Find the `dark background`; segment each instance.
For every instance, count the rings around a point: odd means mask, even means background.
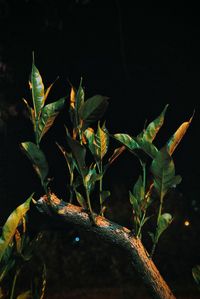
[[[154,2],[112,1],[85,0],[53,1],[28,0],[24,1],[6,1],[0,0],[0,113],[1,154],[0,158],[1,208],[0,216],[2,224],[15,205],[24,201],[34,189],[39,195],[42,191],[30,164],[22,154],[18,143],[29,139],[31,132],[31,126],[24,114],[24,107],[21,99],[30,97],[28,83],[32,61],[32,50],[35,54],[35,63],[43,78],[46,87],[59,76],[48,100],[55,100],[70,93],[69,81],[78,86],[81,75],[87,98],[98,93],[109,97],[109,107],[105,116],[108,130],[112,133],[122,132],[137,135],[143,128],[146,119],[150,121],[157,117],[167,103],[169,103],[164,126],[161,130],[157,141],[160,146],[164,144],[182,122],[189,120],[195,109],[195,114],[191,125],[174,155],[176,171],[183,179],[171,201],[169,207],[175,216],[175,222],[171,229],[171,233],[161,245],[158,261],[173,282],[177,274],[181,285],[188,284],[193,286],[191,271],[193,265],[200,262],[199,249],[200,206],[199,201],[199,139],[198,126],[199,122],[200,74],[200,17],[197,7],[183,4],[175,6],[161,7]],[[115,165],[106,179],[111,188],[114,207],[111,215],[122,224],[129,224],[126,219],[127,214],[125,210],[127,206],[124,202],[128,189],[137,176],[138,166],[130,154],[126,154]],[[43,145],[52,166],[51,170],[54,177],[53,185],[59,196],[64,197],[66,192],[64,184],[65,167],[62,158],[54,145],[55,139],[59,141],[63,132],[63,121],[67,123],[66,115],[64,111],[58,118],[55,125],[44,139]],[[190,227],[184,227],[184,222],[187,218],[190,222]],[[42,219],[39,224],[43,227]],[[83,249],[88,248],[84,243]]]

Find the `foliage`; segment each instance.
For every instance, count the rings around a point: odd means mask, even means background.
[[[34,63],[34,55],[33,60],[31,75],[31,80],[29,83],[30,88],[32,92],[32,108],[29,104],[28,101],[24,99],[25,104],[26,104],[31,122],[32,122],[35,135],[35,143],[29,142],[23,142],[21,145],[27,155],[31,160],[36,171],[41,180],[42,185],[47,193],[48,182],[47,179],[48,165],[44,154],[40,148],[40,142],[43,137],[51,127],[60,111],[64,107],[65,103],[65,97],[62,98],[52,103],[45,105],[47,98],[52,87],[54,83],[53,83],[45,90],[41,75],[40,74]]]
[[[0,284],[1,282],[0,293],[4,296],[9,296],[10,299],[16,298],[18,299],[35,298],[42,299],[44,294],[45,286],[45,265],[43,266],[42,283],[39,278],[38,283],[31,282],[30,289],[16,296],[16,286],[17,280],[21,274],[23,274],[24,270],[31,261],[33,257],[35,251],[40,240],[42,235],[40,233],[35,237],[31,239],[27,232],[27,212],[29,211],[31,202],[33,198],[33,193],[24,203],[19,206],[11,213],[6,222],[2,228],[2,233],[0,237]],[[4,285],[4,283],[7,279],[11,280],[11,286],[8,291]]]
[[[78,90],[71,84],[71,91],[68,98],[69,112],[71,123],[71,127],[66,129],[66,138],[67,148],[57,142],[57,144],[64,156],[69,173],[69,202],[77,201],[84,209],[88,210],[94,222],[93,204],[91,203],[92,194],[98,187],[99,201],[99,209],[98,213],[103,216],[106,209],[105,202],[110,195],[110,191],[103,188],[103,182],[104,176],[108,168],[116,159],[120,155],[126,150],[132,153],[138,159],[141,166],[141,173],[132,190],[129,191],[129,197],[133,213],[133,232],[135,236],[142,238],[142,229],[144,225],[153,215],[148,215],[149,207],[155,199],[151,194],[156,193],[159,201],[158,211],[154,211],[154,216],[157,215],[156,227],[154,232],[149,232],[153,243],[151,256],[153,255],[157,243],[160,237],[170,224],[173,219],[172,215],[168,212],[163,211],[163,203],[169,191],[177,186],[181,181],[181,177],[175,174],[175,167],[172,155],[174,151],[184,136],[192,120],[192,117],[187,121],[180,125],[176,131],[161,148],[157,148],[153,142],[163,125],[168,105],[166,105],[161,113],[142,130],[137,136],[121,133],[110,134],[106,128],[105,121],[101,125],[101,119],[104,115],[108,106],[108,98],[101,95],[95,95],[87,99],[85,97],[85,92],[83,87],[81,78]],[[46,192],[47,192],[48,176],[48,165],[44,154],[40,149],[39,145],[43,135],[41,132],[45,132],[52,126],[55,114],[49,111],[47,115],[44,111],[48,111],[48,105],[44,106],[48,94],[52,85],[44,93],[44,88],[40,74],[33,61],[31,77],[31,84],[33,109],[26,103],[33,123],[36,139],[36,145],[28,141],[22,143],[22,147],[26,150],[27,154],[40,178]],[[107,158],[111,139],[115,140],[121,145]],[[61,109],[60,100],[54,103],[54,112]],[[50,118],[45,122],[44,114]],[[41,124],[43,124],[45,129],[41,130]]]
[[[200,265],[197,265],[193,267],[192,270],[192,274],[195,281],[197,285],[199,290],[200,290]]]
[[[32,103],[26,100],[24,102],[28,110],[30,119],[33,125],[35,140],[22,142],[21,147],[30,160],[39,178],[48,199],[52,192],[50,184],[48,161],[42,149],[42,140],[44,136],[52,126],[59,113],[66,106],[66,99],[68,100],[69,116],[71,123],[66,129],[66,144],[56,143],[66,162],[66,167],[69,174],[69,181],[67,186],[69,202],[75,202],[88,212],[94,225],[96,212],[102,216],[106,213],[106,203],[110,195],[110,191],[103,187],[105,175],[112,163],[125,151],[130,152],[140,163],[141,171],[136,182],[129,192],[129,198],[132,209],[132,231],[135,237],[142,238],[145,224],[151,217],[155,219],[154,230],[149,232],[152,242],[152,250],[150,256],[152,258],[157,244],[161,236],[173,221],[173,217],[168,211],[164,211],[164,202],[167,198],[167,194],[181,182],[181,177],[176,174],[172,154],[184,136],[192,121],[192,117],[187,121],[181,124],[173,135],[159,148],[155,145],[154,141],[159,131],[163,126],[168,105],[164,107],[163,111],[136,136],[122,133],[111,134],[108,130],[104,118],[109,102],[107,97],[98,94],[86,99],[81,77],[80,83],[77,89],[72,85],[69,97],[64,97],[46,105],[47,98],[54,82],[45,90],[41,75],[33,60],[31,74],[30,89],[32,93]],[[14,251],[23,261],[30,258],[25,254],[27,246],[31,250],[32,245],[25,235],[25,229],[19,234],[19,226],[30,206],[32,195],[27,201],[13,212],[3,228],[0,244],[0,257],[4,264],[1,274],[1,280],[12,268],[17,267],[15,271],[14,283],[22,267],[16,262]],[[119,144],[110,154],[110,146],[111,142]],[[25,298],[30,295],[29,291],[17,298]],[[197,281],[198,273],[195,267],[193,274]],[[157,208],[152,212],[152,203],[157,203]],[[33,298],[43,298],[40,294]],[[34,201],[39,210],[38,201]],[[98,202],[95,198],[98,193]]]

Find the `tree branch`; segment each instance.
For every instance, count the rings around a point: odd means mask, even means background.
[[[40,198],[37,202],[37,206],[39,210],[52,215],[52,212],[63,221],[71,223],[77,226],[82,229],[93,232],[102,238],[111,243],[120,247],[126,251],[130,255],[134,267],[142,279],[152,295],[153,298],[158,299],[175,299],[175,297],[156,267],[149,255],[142,244],[140,239],[133,236],[130,230],[124,227],[112,222],[101,216],[95,214],[96,225],[92,222],[88,214],[81,207],[70,204],[63,201],[59,199],[52,193],[49,201],[46,195]]]

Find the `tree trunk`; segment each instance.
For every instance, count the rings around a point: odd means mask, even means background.
[[[55,215],[63,221],[71,223],[77,226],[82,229],[93,232],[100,237],[105,239],[115,245],[119,246],[125,250],[130,255],[135,269],[139,274],[142,279],[152,295],[152,298],[159,299],[175,299],[175,297],[156,267],[152,260],[149,256],[142,243],[140,239],[133,236],[130,230],[125,227],[119,225],[110,221],[105,218],[95,214],[95,219],[96,225],[91,221],[90,217],[81,207],[73,205],[69,203],[64,202],[56,197],[54,194],[51,194],[51,199],[47,199],[46,195],[41,198],[37,201],[37,206],[39,210],[51,214],[53,210]]]

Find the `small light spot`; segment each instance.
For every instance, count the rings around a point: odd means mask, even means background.
[[[80,240],[81,239],[77,236],[76,238],[75,236],[75,242],[79,242]]]
[[[185,220],[184,222],[184,226],[189,226],[190,224],[189,220]]]

